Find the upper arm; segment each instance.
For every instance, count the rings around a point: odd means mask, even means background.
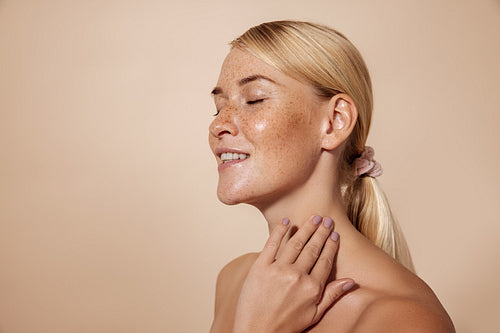
[[[217,276],[215,292],[215,306],[214,310],[216,315],[219,310],[228,291],[227,285],[231,279],[231,273],[232,269],[230,266],[232,262],[230,262],[223,267]]]
[[[227,330],[228,323],[224,321],[224,317],[228,315],[223,313],[226,312],[232,297],[234,297],[234,292],[236,285],[237,276],[241,266],[242,257],[237,258],[225,265],[218,274],[216,282],[214,315],[210,332],[218,332]]]
[[[390,333],[394,332],[419,333],[454,333],[455,331],[452,323],[444,310],[435,309],[429,305],[412,300],[398,297],[392,297],[373,302],[362,312],[351,333]]]
[[[250,265],[255,259],[255,253],[247,253],[233,260],[224,266],[219,273],[216,281],[215,302],[215,314],[217,313],[221,306],[228,297],[233,296],[234,291],[246,276],[248,272]]]

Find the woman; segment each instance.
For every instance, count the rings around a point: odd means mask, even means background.
[[[217,194],[222,202],[228,204],[249,203],[261,211],[269,225],[270,237],[262,252],[243,255],[224,266],[217,279],[215,313],[212,332],[386,332],[454,332],[453,324],[432,290],[413,273],[413,266],[405,241],[394,220],[385,197],[375,179],[382,171],[380,164],[373,160],[374,150],[365,146],[372,113],[372,89],[368,72],[360,54],[344,36],[331,28],[306,22],[280,21],[265,23],[250,29],[231,43],[232,48],[223,64],[216,88],[212,91],[217,109],[216,116],[209,129],[209,142],[218,162],[219,180]]]

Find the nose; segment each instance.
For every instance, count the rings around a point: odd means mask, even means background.
[[[235,116],[233,111],[232,113],[229,107],[225,109],[220,111],[219,113],[209,126],[209,131],[212,136],[221,139],[225,135],[232,135],[234,136],[238,134],[238,128],[235,122]]]

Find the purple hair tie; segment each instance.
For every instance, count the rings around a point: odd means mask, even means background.
[[[369,146],[365,146],[361,156],[355,159],[354,164],[358,177],[363,175],[375,178],[383,174],[383,170],[379,162],[378,162],[373,159],[375,153],[373,148]]]

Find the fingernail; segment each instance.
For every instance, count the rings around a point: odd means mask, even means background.
[[[324,220],[324,223],[323,221],[325,227],[329,228],[333,225],[333,221],[330,217],[326,217]]]
[[[337,242],[339,238],[339,234],[335,231],[331,233],[331,239],[336,242]]]
[[[355,284],[353,282],[349,282],[345,284],[345,286],[344,284],[342,288],[344,292],[350,290]]]
[[[317,216],[317,215],[313,217],[313,222],[316,226],[317,225],[322,221],[322,217],[321,216]]]
[[[283,218],[282,223],[282,224],[287,225],[289,224],[290,220],[290,219],[286,217],[287,218]]]

